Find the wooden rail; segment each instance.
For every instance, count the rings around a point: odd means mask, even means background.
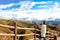
[[[39,29],[31,28],[25,28],[17,27],[17,29],[28,30],[32,30],[41,31]],[[13,26],[6,25],[0,24],[1,27],[8,28],[15,29],[15,27]]]
[[[29,34],[17,34],[17,36],[32,36],[36,35],[33,33]],[[15,34],[4,34],[0,33],[0,36],[15,36]],[[39,36],[39,34],[36,34],[37,35]]]
[[[13,26],[6,25],[0,24],[0,26],[6,28],[10,28],[15,29],[15,27]],[[25,28],[17,27],[17,29],[28,30],[35,30],[35,28]],[[36,30],[40,31],[37,29],[36,29]]]

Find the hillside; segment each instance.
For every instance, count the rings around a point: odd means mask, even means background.
[[[17,26],[25,28],[28,28],[33,27],[33,24],[24,22],[22,21],[17,21]],[[15,21],[11,20],[0,19],[0,24],[8,25],[13,26],[14,26],[14,22]],[[8,34],[13,33],[14,30],[12,29],[4,28],[0,26],[0,33],[1,33],[5,34],[3,33],[7,34],[8,32]],[[19,34],[32,33],[34,32],[27,30],[29,31],[25,30],[18,30],[17,34],[18,33]],[[0,36],[0,40],[14,40],[12,38],[14,37],[6,37]],[[28,37],[24,37],[23,39],[21,37],[17,37],[21,39],[18,40],[23,40],[24,39],[24,40],[28,39]],[[31,36],[32,39],[34,37],[32,36]],[[30,37],[29,37],[29,38],[30,38]]]
[[[60,31],[59,33],[60,29],[60,25],[57,25],[47,24],[47,31],[51,32],[56,31],[57,31],[57,34],[60,35]],[[25,27],[28,28],[34,28],[34,25],[36,24],[32,24],[28,22],[21,21],[17,21],[17,26],[25,28]],[[11,20],[0,19],[0,24],[8,25],[13,26],[14,26],[14,22],[15,21]],[[14,30],[13,29],[9,29],[1,27],[0,28],[0,33],[7,33],[5,34],[9,33],[7,34],[11,33],[15,33],[13,32]],[[17,34],[18,33],[19,34],[32,33],[33,33],[33,31],[25,30],[18,30]],[[0,36],[0,40],[14,40],[12,38],[14,37],[6,37]],[[17,37],[21,39],[18,40],[28,40],[29,38],[33,38],[35,36],[26,37],[28,36],[24,37]],[[41,24],[37,24],[36,28],[39,29],[41,28]]]

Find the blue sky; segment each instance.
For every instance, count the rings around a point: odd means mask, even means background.
[[[55,19],[60,18],[59,13],[60,15],[60,0],[0,0],[0,18],[3,18],[1,17],[8,19],[13,19],[15,17],[17,19],[21,19],[32,20],[33,18],[39,20],[44,20],[44,19],[48,20],[50,18]]]

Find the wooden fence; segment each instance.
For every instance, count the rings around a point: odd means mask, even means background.
[[[13,36],[14,38],[14,40],[16,40],[17,36],[29,36],[33,35],[34,36],[34,40],[36,40],[36,36],[40,36],[40,34],[33,33],[29,34],[17,34],[17,29],[22,30],[20,29],[25,30],[31,30],[40,32],[40,30],[35,28],[25,28],[17,27],[17,24],[15,22],[15,26],[12,26],[0,24],[1,27],[14,29],[14,34],[4,34],[0,33],[0,36]],[[46,35],[49,36],[51,35]],[[40,37],[39,40],[41,39]]]

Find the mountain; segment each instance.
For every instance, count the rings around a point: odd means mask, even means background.
[[[48,24],[60,24],[60,19],[58,17],[57,19],[52,19],[46,20],[44,21]]]
[[[48,20],[44,19],[46,20],[41,20],[34,19],[33,18],[32,23],[37,22],[38,23],[42,23],[44,21],[47,23],[45,24],[60,24],[60,18],[55,19],[51,18],[47,19]]]
[[[19,18],[15,20],[21,20],[27,22],[33,23],[34,25],[35,22],[40,23],[42,23],[43,19],[41,20],[36,19],[38,18]],[[44,21],[48,24],[60,24],[60,18],[48,18],[44,19]],[[2,18],[4,17],[0,17],[1,18]],[[11,20],[10,17],[9,19]],[[6,18],[4,18],[4,19],[5,19]],[[13,17],[13,19],[14,19],[14,18]]]

